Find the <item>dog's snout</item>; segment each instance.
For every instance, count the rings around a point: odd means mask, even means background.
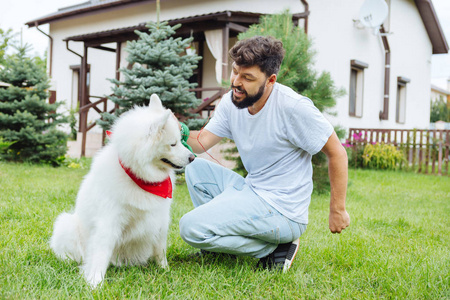
[[[195,158],[195,157],[192,153],[189,157],[189,163],[193,162]]]

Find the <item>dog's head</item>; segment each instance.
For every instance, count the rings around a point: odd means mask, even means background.
[[[171,170],[184,168],[188,164],[194,159],[194,155],[181,144],[181,135],[178,122],[170,110],[164,108],[158,96],[153,93],[148,107],[135,107],[129,111],[121,115],[112,128],[113,133],[110,142],[117,150],[119,156],[123,164],[130,169],[140,178],[149,181],[160,181],[166,178]]]

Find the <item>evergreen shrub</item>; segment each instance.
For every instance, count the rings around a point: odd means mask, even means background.
[[[4,142],[12,143],[5,152],[0,153],[2,159],[21,162],[42,163],[54,165],[59,165],[63,162],[67,147],[67,134],[59,130],[59,125],[66,123],[68,119],[56,110],[62,103],[48,104],[48,96],[49,80],[45,70],[37,60],[30,58],[27,53],[30,47],[26,45],[22,47],[17,47],[17,53],[6,57],[4,63],[4,68],[0,70],[0,80],[11,85],[6,89],[0,89],[0,136]]]

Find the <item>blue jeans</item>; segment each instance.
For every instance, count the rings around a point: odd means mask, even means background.
[[[297,239],[306,229],[306,225],[295,222],[285,217],[255,193],[245,182],[244,178],[238,174],[224,167],[197,157],[186,169],[186,182],[195,208],[183,216],[180,221],[180,233],[183,240],[193,247],[215,252],[252,256],[258,258],[264,257],[273,252],[279,243],[287,243]]]

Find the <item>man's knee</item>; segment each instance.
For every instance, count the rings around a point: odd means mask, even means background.
[[[198,170],[200,170],[205,163],[205,160],[201,158],[196,158],[193,162],[187,165],[185,169],[185,175],[186,183],[189,185],[187,186],[192,185],[192,182],[195,177],[197,177],[196,173],[197,175]]]
[[[195,212],[191,211],[183,216],[180,220],[179,225],[180,231],[180,235],[183,240],[190,245],[196,247],[205,239],[205,235],[200,224],[199,219],[195,214]]]

